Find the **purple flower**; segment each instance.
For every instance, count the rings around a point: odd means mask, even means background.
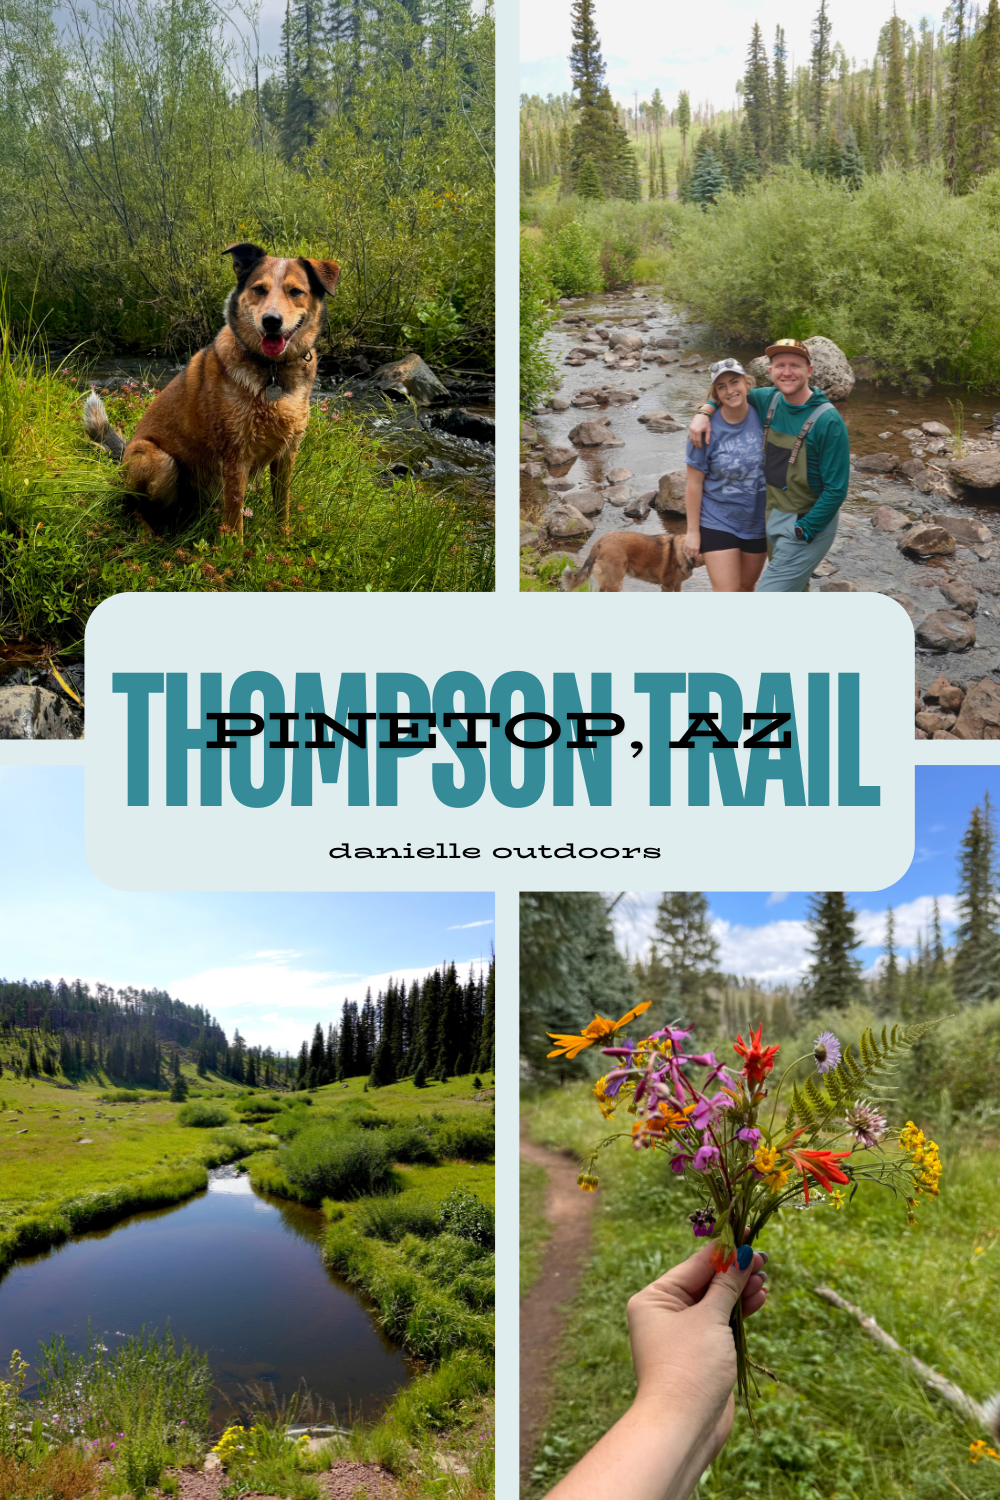
[[[670,1164],[672,1171],[676,1174],[682,1173],[691,1162],[693,1158],[688,1154],[680,1153],[673,1157]]]
[[[702,1095],[699,1099],[691,1116],[691,1123],[695,1129],[702,1131],[717,1121],[721,1110],[733,1108],[733,1100],[721,1091],[715,1094],[711,1100]]]
[[[629,1076],[630,1069],[614,1069],[605,1076],[603,1094],[608,1098],[617,1098],[623,1081]]]
[[[754,1127],[743,1127],[737,1134],[737,1139],[744,1141],[754,1146],[760,1141],[762,1132]]]
[[[686,1061],[702,1066],[716,1068],[718,1064],[714,1051],[697,1055],[689,1055]]]
[[[649,1040],[668,1040],[672,1048],[676,1049],[680,1042],[691,1035],[690,1030],[682,1030],[666,1027],[660,1031],[652,1034]]]
[[[715,1220],[713,1212],[709,1205],[704,1208],[696,1211],[689,1216],[695,1237],[710,1237],[715,1227]]]
[[[821,1074],[825,1074],[835,1068],[841,1059],[841,1046],[835,1035],[828,1031],[823,1031],[815,1041],[813,1054],[817,1065],[817,1071]]]
[[[884,1134],[887,1123],[886,1118],[879,1115],[874,1105],[869,1101],[859,1099],[847,1113],[845,1121],[858,1144],[869,1149],[875,1146]]]
[[[694,1171],[707,1171],[714,1161],[718,1159],[720,1154],[716,1146],[709,1144],[703,1144],[694,1155],[691,1164]]]

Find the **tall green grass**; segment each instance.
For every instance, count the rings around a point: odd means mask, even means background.
[[[202,1128],[223,1126],[232,1123],[234,1116],[222,1103],[206,1100],[194,1100],[183,1105],[177,1112],[177,1123],[183,1126]]]
[[[392,1169],[393,1159],[387,1144],[378,1133],[334,1128],[330,1122],[321,1122],[296,1135],[279,1153],[280,1168],[303,1201],[318,1203],[324,1198],[348,1199],[390,1191],[395,1184]]]

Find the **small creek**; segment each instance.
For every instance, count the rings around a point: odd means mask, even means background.
[[[324,1221],[319,1211],[254,1191],[247,1176],[223,1168],[211,1174],[208,1190],[176,1207],[131,1215],[108,1229],[85,1233],[39,1256],[18,1260],[0,1283],[0,1360],[16,1347],[30,1360],[36,1356],[39,1344],[61,1333],[71,1348],[86,1349],[88,1322],[93,1335],[113,1351],[126,1335],[170,1327],[179,1344],[183,1338],[208,1355],[213,1379],[212,1427],[222,1428],[233,1411],[246,1409],[240,1395],[248,1382],[259,1383],[280,1402],[294,1395],[301,1382],[345,1423],[353,1415],[373,1416],[411,1378],[408,1357],[378,1330],[365,1299],[324,1264],[319,1250]],[[33,1368],[25,1394],[32,1394]]]
[[[708,363],[732,355],[746,364],[763,350],[732,345],[652,290],[572,299],[548,337],[559,375],[553,394],[570,404],[580,392],[599,385],[636,396],[619,404],[540,411],[528,420],[539,434],[521,474],[521,543],[546,554],[560,552],[575,569],[602,535],[625,527],[649,534],[685,531],[684,517],[651,509],[644,520],[627,519],[623,506],[656,489],[662,475],[684,467],[687,425],[708,384]],[[906,599],[912,619],[954,607],[937,586],[952,577],[970,584],[978,597],[974,646],[963,651],[934,652],[916,647],[916,676],[924,688],[940,673],[965,686],[1000,670],[1000,548],[994,543],[982,558],[972,547],[959,544],[954,555],[920,562],[901,553],[896,535],[875,530],[871,522],[878,506],[890,505],[915,520],[940,512],[981,521],[1000,541],[1000,506],[921,493],[902,477],[861,472],[852,466],[849,495],[841,511],[839,534],[829,557],[833,577],[852,582],[859,591],[891,593]],[[849,429],[853,457],[891,451],[902,461],[911,457],[911,443],[900,434],[931,419],[955,428],[953,404],[962,403],[967,436],[975,438],[993,420],[996,398],[936,386],[921,396],[859,380],[849,398],[837,406]],[[615,499],[590,518],[596,528],[584,541],[552,540],[545,529],[545,519],[562,499],[573,503],[573,491],[608,488],[608,474],[617,469],[632,471],[629,479],[615,488]],[[572,448],[568,434],[581,420],[605,419],[623,446],[579,449],[573,462],[554,468],[543,461],[546,447]],[[597,332],[623,325],[641,334],[644,346],[639,368],[626,371],[605,366],[606,345]],[[681,430],[651,434],[639,417],[669,411]],[[708,592],[708,575],[702,567],[682,586],[685,592]],[[592,350],[593,356],[577,367],[564,362],[571,349]],[[626,578],[625,591],[655,591],[653,585]],[[655,348],[654,341],[666,337],[677,341],[674,349]],[[813,578],[810,589],[820,590],[827,578]],[[581,314],[590,326],[564,322]]]

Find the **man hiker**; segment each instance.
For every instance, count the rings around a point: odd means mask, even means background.
[[[847,495],[850,458],[848,431],[841,416],[823,393],[811,389],[808,381],[813,369],[809,348],[797,339],[782,339],[767,348],[773,386],[750,390],[747,395],[762,421],[766,485],[765,524],[770,560],[755,592],[792,592],[808,590],[810,577],[835,540],[839,508]],[[704,435],[710,432],[716,402],[706,400],[689,426],[689,437],[694,445],[701,448]]]

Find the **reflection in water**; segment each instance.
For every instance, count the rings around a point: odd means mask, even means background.
[[[303,1383],[345,1420],[351,1412],[374,1415],[409,1378],[407,1358],[375,1326],[365,1300],[322,1263],[319,1244],[324,1222],[320,1212],[255,1193],[246,1175],[212,1173],[209,1190],[177,1207],[135,1214],[112,1227],[85,1234],[42,1255],[17,1262],[0,1285],[0,1363],[17,1347],[30,1359],[41,1341],[61,1333],[71,1348],[85,1348],[88,1327],[113,1349],[124,1336],[169,1325],[179,1343],[183,1338],[208,1355],[215,1385],[212,1424],[221,1426],[240,1403],[241,1389],[248,1381],[264,1383],[279,1402],[290,1398]]]

